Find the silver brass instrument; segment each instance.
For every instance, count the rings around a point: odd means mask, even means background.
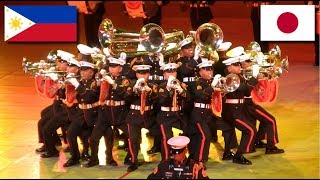
[[[129,58],[132,57],[146,55],[150,53],[154,53],[161,52],[164,56],[174,54],[178,49],[178,43],[184,39],[183,31],[173,31],[175,32],[165,34],[162,28],[156,24],[151,23],[146,25],[142,27],[139,33],[127,32],[122,32],[118,30],[114,29],[113,25],[111,20],[106,18],[102,22],[99,27],[98,35],[101,46],[105,48],[109,47],[110,53],[114,56],[119,56],[121,52],[125,52]],[[142,44],[147,51],[137,51],[139,44]]]
[[[39,75],[39,71],[42,70],[46,70],[52,67],[56,67],[56,64],[52,63],[48,63],[43,60],[41,60],[38,62],[30,62],[24,57],[22,61],[22,68],[24,72],[24,73],[28,73],[34,76],[35,76]]]
[[[171,84],[171,87],[175,89],[180,83],[180,81],[176,78],[172,80],[170,86]]]
[[[139,82],[138,86],[138,90],[141,91],[145,90],[145,88],[147,85],[148,84],[144,81],[140,81],[142,82]]]
[[[200,57],[204,57],[214,61],[216,62],[219,60],[219,56],[216,50],[220,45],[223,41],[224,36],[221,28],[217,25],[213,23],[203,23],[197,30],[195,34],[190,32],[193,36],[194,34],[195,43],[201,48]]]
[[[221,77],[219,82],[218,83],[215,87],[220,88],[221,92],[224,94],[231,92],[233,92],[237,90],[239,88],[240,84],[240,79],[238,75],[234,74],[229,74],[225,77]]]

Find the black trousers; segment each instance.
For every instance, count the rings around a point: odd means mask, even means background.
[[[242,134],[239,146],[237,151],[237,155],[242,155],[240,154],[252,152],[253,149],[257,131],[255,126],[250,122],[250,118],[247,114],[243,112],[244,108],[243,104],[223,104],[222,118],[230,123],[236,128],[240,131],[242,132]],[[228,142],[231,143],[232,141]]]
[[[252,7],[251,12],[251,18],[253,29],[254,37],[254,41],[255,41],[260,44],[261,50],[264,54],[265,53],[269,51],[269,43],[266,41],[261,41],[260,30],[260,7]]]
[[[61,127],[65,128],[68,127],[69,123],[69,120],[67,112],[63,104],[61,104],[58,112],[55,113],[45,125],[42,132],[44,139],[44,143],[47,152],[52,153],[56,152],[57,150],[55,146],[56,139],[55,138],[52,134],[56,134],[57,129]]]
[[[315,39],[315,65],[318,66],[319,66],[319,60],[320,62],[319,55],[320,48],[319,43],[319,34],[316,34]]]
[[[161,26],[162,10],[162,6],[159,6],[159,7],[155,15],[151,17],[147,18],[143,18],[143,24],[145,25],[149,23],[154,23],[160,26]]]
[[[192,30],[196,31],[198,28],[200,26],[205,23],[206,23],[210,22],[213,17],[210,7],[191,7],[190,12],[190,18],[192,29]]]
[[[91,47],[100,47],[100,45],[98,37],[98,29],[103,19],[102,19],[105,12],[104,3],[98,3],[96,6],[96,11],[91,14],[83,14],[84,16],[84,27],[87,45]]]

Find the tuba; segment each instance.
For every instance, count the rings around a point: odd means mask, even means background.
[[[220,45],[223,41],[223,33],[221,28],[217,25],[213,23],[204,23],[199,27],[195,33],[191,31],[190,34],[194,36],[195,42],[201,49],[202,50],[200,53],[200,57],[207,58],[216,62],[219,60],[219,56],[216,50],[217,50]]]
[[[182,31],[178,31],[176,30],[170,33],[165,34],[163,30],[159,25],[151,23],[144,25],[141,29],[139,33],[129,32],[114,29],[113,25],[111,20],[106,18],[102,22],[99,27],[98,35],[100,43],[102,47],[106,48],[108,47],[112,55],[119,56],[121,52],[125,52],[129,58],[138,56],[147,55],[150,53],[155,53],[162,52],[164,56],[173,54],[178,52],[178,43],[184,39],[184,35]],[[145,51],[138,51],[138,47],[140,44],[144,47]]]

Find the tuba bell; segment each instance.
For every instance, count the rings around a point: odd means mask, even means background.
[[[219,60],[219,56],[216,50],[217,50],[220,45],[223,41],[223,33],[221,28],[217,25],[213,23],[204,23],[199,27],[195,33],[191,31],[190,34],[194,36],[195,42],[201,49],[200,56],[200,57],[204,57],[215,61],[215,62]]]
[[[218,83],[215,87],[220,89],[223,94],[236,91],[239,88],[240,84],[240,79],[238,75],[231,73],[233,74],[229,74],[225,77],[221,77],[219,82]]]

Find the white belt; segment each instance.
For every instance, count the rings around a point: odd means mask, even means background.
[[[249,99],[253,97],[251,96],[244,96],[244,98],[245,98]]]
[[[164,80],[164,77],[162,76],[154,75],[150,75],[148,79],[151,80]]]
[[[106,104],[108,106],[116,106],[125,105],[125,101],[124,100],[122,101],[115,101],[111,100],[107,100],[104,102],[100,102],[100,104]]]
[[[161,111],[177,111],[181,110],[181,106],[175,107],[165,107],[161,106]]]
[[[236,104],[243,103],[244,100],[242,99],[226,99],[225,103],[232,104]]]
[[[96,103],[88,104],[78,104],[78,107],[81,109],[90,109],[98,106],[101,104],[98,102],[94,102]]]
[[[141,108],[141,106],[132,104],[130,105],[130,109],[136,110],[140,110]],[[149,106],[145,106],[145,111],[152,110],[153,109],[153,105]]]
[[[211,108],[211,104],[198,103],[194,103],[194,107],[206,109],[210,109]]]
[[[183,80],[183,82],[194,82],[195,81],[195,77],[184,77]]]
[[[199,4],[199,6],[200,7],[208,7],[210,5],[205,4],[201,4],[203,3]],[[197,8],[198,6],[197,4],[190,4],[190,7],[194,7]]]

